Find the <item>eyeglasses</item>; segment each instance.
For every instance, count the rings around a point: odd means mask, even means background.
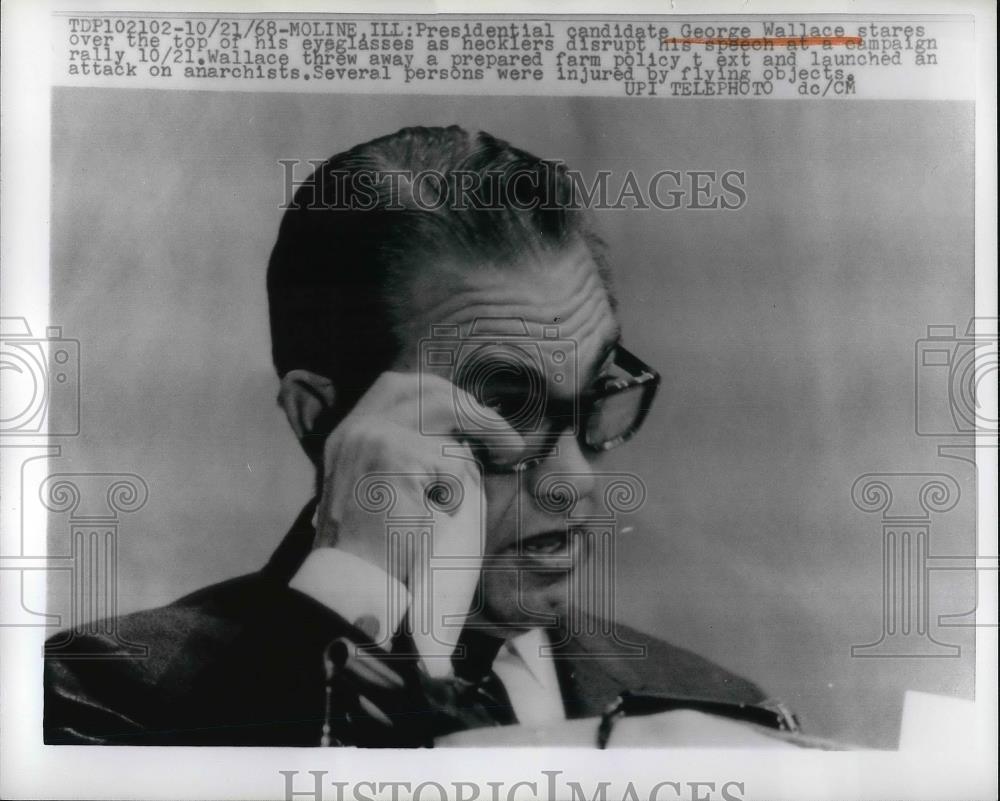
[[[542,399],[544,410],[540,418],[535,418],[529,428],[525,428],[518,411],[511,411],[502,396],[490,397],[488,392],[480,393],[479,401],[503,415],[521,435],[529,447],[505,447],[502,439],[470,437],[470,442],[477,457],[487,472],[519,472],[547,458],[555,447],[558,439],[568,429],[575,428],[576,437],[583,450],[598,453],[610,450],[631,439],[638,431],[648,414],[660,383],[660,376],[656,371],[622,346],[616,345],[612,359],[593,385],[572,400],[557,399],[547,395]],[[522,396],[514,406],[516,410],[524,409],[525,403]],[[504,457],[499,459],[487,451],[486,442],[490,445],[489,451],[503,453]]]

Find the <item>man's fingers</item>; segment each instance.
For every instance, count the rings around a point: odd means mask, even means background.
[[[351,654],[344,669],[353,673],[361,682],[370,684],[385,690],[396,690],[403,689],[405,685],[403,678],[390,667],[382,663],[377,657],[360,654]]]
[[[382,725],[389,727],[393,726],[393,722],[373,703],[365,695],[360,695],[358,698],[359,705],[364,712],[366,714]]]
[[[493,464],[514,466],[527,453],[523,436],[497,411],[483,404],[472,394],[440,376],[430,373],[411,373],[385,372],[358,406],[359,416],[391,421],[403,429],[415,432],[433,442],[440,442],[440,436],[450,436],[459,442],[471,444],[476,457]]]

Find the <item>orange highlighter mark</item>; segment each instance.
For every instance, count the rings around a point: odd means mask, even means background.
[[[731,48],[764,48],[780,46],[796,46],[801,47],[827,45],[837,45],[844,46],[849,45],[860,46],[863,39],[859,36],[793,36],[787,37],[668,37],[661,41],[665,44],[677,45],[692,44],[723,46]]]

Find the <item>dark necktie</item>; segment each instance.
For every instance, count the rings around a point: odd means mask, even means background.
[[[501,639],[467,627],[460,637],[456,651],[452,659],[454,672],[456,677],[469,683],[472,696],[470,701],[482,707],[498,725],[506,725],[516,723],[517,719],[503,683],[492,669],[492,665],[504,641]]]

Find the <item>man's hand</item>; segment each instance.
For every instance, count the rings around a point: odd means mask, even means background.
[[[479,577],[485,545],[485,511],[479,466],[472,452],[498,463],[523,446],[523,441],[498,413],[477,403],[471,396],[439,376],[386,372],[376,381],[351,412],[330,435],[324,448],[324,483],[318,510],[316,547],[334,547],[373,564],[409,589],[410,631],[432,677],[450,673],[450,657],[462,626],[455,621],[468,613]],[[367,491],[388,493],[393,516],[425,518],[433,510],[433,545],[418,537],[409,546],[401,541],[392,549],[384,516],[362,506]],[[474,408],[488,435],[460,430],[455,401],[465,410]],[[400,616],[388,607],[373,612],[392,627]],[[436,432],[453,431],[453,439],[421,434],[420,421]],[[436,491],[449,498],[435,497]]]
[[[360,481],[374,474],[392,474],[392,486],[397,494],[394,510],[405,515],[405,509],[426,514],[425,493],[430,476],[437,476],[444,487],[459,479],[465,498],[451,513],[452,519],[461,519],[463,510],[478,503],[482,481],[469,444],[474,443],[478,449],[489,451],[488,439],[459,429],[455,406],[458,395],[465,408],[477,408],[480,417],[490,425],[489,441],[503,441],[505,451],[521,439],[496,412],[476,402],[470,395],[439,376],[388,372],[383,373],[328,438],[324,450],[324,482],[318,512],[316,547],[336,546],[377,566],[405,584],[409,579],[405,566],[388,564],[385,523],[359,507],[356,494]],[[454,441],[420,433],[419,415],[436,430],[454,430]],[[480,519],[469,522],[472,530],[449,532],[470,539],[467,545],[480,541]],[[444,456],[442,447],[447,444],[461,446],[455,456]]]
[[[365,747],[430,747],[437,737],[463,730],[496,725],[497,721],[491,711],[494,700],[483,694],[477,685],[453,676],[434,678],[408,664],[384,659],[377,651],[358,653],[350,640],[343,638],[330,642],[323,657],[329,690],[322,745],[351,745]]]

